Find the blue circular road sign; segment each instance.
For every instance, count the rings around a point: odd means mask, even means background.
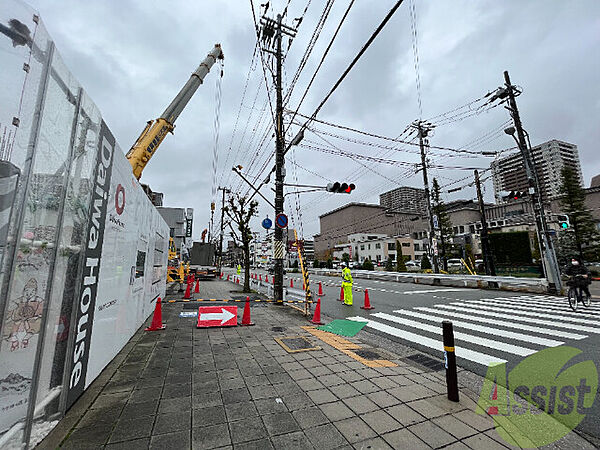
[[[272,226],[272,221],[267,216],[262,222],[262,224],[263,228],[268,229],[270,229]]]
[[[285,214],[281,213],[276,216],[276,226],[280,228],[286,228],[288,224],[288,218]]]

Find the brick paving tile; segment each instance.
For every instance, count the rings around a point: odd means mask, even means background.
[[[192,426],[195,427],[208,426],[226,422],[225,408],[222,406],[214,406],[210,407],[198,409],[194,409],[192,415]]]
[[[188,429],[190,428],[191,411],[183,411],[174,413],[164,414],[157,415],[152,434],[161,434]]]
[[[353,444],[353,448],[357,450],[367,450],[373,449],[382,450],[393,449],[380,437],[375,437],[377,438],[370,439],[360,442]]]
[[[253,402],[247,401],[246,402],[242,402],[225,405],[225,412],[228,420],[233,421],[245,418],[251,417],[258,416],[258,412]]]
[[[469,426],[451,415],[444,415],[446,416],[439,417],[432,420],[435,424],[458,439],[462,439],[476,434],[479,432],[477,430]]]
[[[324,424],[329,422],[329,420],[318,407],[309,407],[309,408],[297,410],[292,412],[293,417],[302,429],[305,429],[313,427]]]
[[[346,381],[338,375],[331,373],[332,374],[324,375],[319,377],[319,381],[325,386],[329,387],[347,383],[346,382]]]
[[[270,382],[266,375],[262,374],[264,375],[252,376],[245,377],[242,379],[238,379],[244,381],[247,386],[249,387],[260,386],[268,385],[271,383]],[[234,380],[229,380],[232,381]]]
[[[401,402],[397,398],[390,394],[386,391],[380,391],[366,394],[367,397],[381,408],[385,408],[399,404]]]
[[[308,369],[317,367],[322,366],[322,364],[319,360],[312,358],[310,359],[303,360],[303,361],[299,363],[306,369]]]
[[[432,447],[437,448],[444,446],[456,441],[456,438],[442,429],[432,422],[428,421],[413,425],[407,428],[415,435]]]
[[[350,385],[346,384],[334,386],[329,387],[329,390],[340,399],[344,399],[360,395],[362,394],[360,392]]]
[[[347,371],[339,373],[338,375],[344,379],[347,383],[350,383],[362,380],[365,378],[356,372],[351,370],[352,371]]]
[[[358,417],[354,417],[336,422],[333,424],[350,443],[354,443],[375,437],[376,433],[363,421]]]
[[[234,379],[229,379],[221,380],[220,383],[220,388],[224,390],[234,389],[238,388],[242,388],[246,387],[245,379],[241,378],[232,378]],[[251,386],[250,383],[249,386]]]
[[[369,380],[381,389],[388,389],[398,387],[398,386],[399,385],[389,378],[385,376],[380,376],[382,377],[378,377],[372,378]]]
[[[421,440],[407,429],[405,428],[383,435],[382,437],[392,448],[397,449],[408,449],[413,450],[426,449],[430,449],[431,447]]]
[[[488,436],[481,433],[476,435],[462,440],[463,443],[472,449],[479,450],[499,450],[509,448],[501,444]]]
[[[283,396],[282,399],[285,406],[291,411],[295,411],[314,406],[315,404],[307,394],[300,392],[300,393],[288,395]]]
[[[222,447],[231,444],[231,440],[227,424],[219,424],[215,426],[194,428],[192,431],[192,449],[210,449]]]
[[[355,416],[355,413],[347,406],[341,401],[320,405],[318,406],[324,414],[333,422],[349,418]]]
[[[421,415],[404,404],[400,404],[386,409],[386,410],[391,416],[403,425],[407,426],[427,420]]]
[[[326,450],[335,449],[348,444],[348,442],[335,426],[328,423],[306,430],[306,435],[315,448],[321,450]]]
[[[307,393],[310,398],[315,404],[321,404],[333,402],[339,400],[332,392],[327,389],[320,389],[318,390],[311,391]]]
[[[419,385],[414,384],[407,386],[402,386],[395,388],[386,390],[403,402],[407,402],[437,395],[438,394],[431,390]]]
[[[122,407],[122,404],[132,395],[128,392],[120,392],[122,393],[107,394],[103,394],[99,395],[92,405],[90,409],[105,408]]]
[[[374,369],[372,368],[367,368],[363,366],[364,367],[357,370],[356,371],[356,372],[365,378],[368,379],[379,377],[381,374]]]
[[[486,415],[479,415],[472,411],[468,410],[464,410],[454,414],[454,418],[455,417],[463,422],[479,431],[486,431],[495,427],[492,418]]]
[[[67,442],[70,443],[71,447],[76,448],[71,441],[79,444],[81,448],[86,446],[84,445],[93,445],[97,444],[100,445],[106,442],[110,435],[114,424],[105,424],[103,425],[98,425],[75,429],[71,434]],[[142,433],[143,436],[150,434],[148,433]]]
[[[269,450],[274,448],[269,439],[261,439],[254,441],[246,442],[235,445],[235,450]]]
[[[346,371],[349,369],[346,365],[342,363],[337,362],[326,366],[334,373],[338,373]]]
[[[305,379],[312,378],[313,376],[308,370],[304,369],[300,369],[298,370],[292,370],[287,373],[293,378],[293,379],[297,381]]]
[[[248,389],[250,393],[251,399],[256,400],[265,398],[276,397],[277,393],[273,386],[269,385],[259,386],[249,387]]]
[[[374,403],[365,395],[356,396],[342,400],[355,414],[362,414],[373,411],[374,411],[380,408]]]
[[[234,389],[222,391],[222,396],[224,404],[236,403],[249,400],[251,399],[250,392],[245,388],[241,388],[237,389]]]
[[[293,380],[291,376],[290,376],[286,373],[276,373],[274,374],[268,374],[267,377],[268,379],[274,386],[280,384],[293,382]]]
[[[364,421],[379,435],[396,430],[404,426],[401,424],[383,410],[378,410],[372,412],[361,415],[362,420]]]
[[[146,417],[130,420],[119,420],[110,437],[109,441],[110,443],[129,440],[150,436],[155,417],[150,417]],[[91,432],[89,437],[92,438]],[[95,427],[91,427],[92,430]]]
[[[182,384],[165,385],[163,389],[161,397],[164,398],[171,398],[182,397],[191,395],[191,383],[184,383]]]
[[[121,414],[120,419],[133,419],[139,417],[155,415],[157,412],[158,403],[155,401],[146,402],[126,405]],[[110,417],[110,415],[106,415],[103,417]]]
[[[145,448],[152,450],[169,450],[190,449],[190,434],[189,429],[185,431],[183,431],[165,434],[152,436],[150,442],[150,446]],[[132,450],[129,446],[126,450]]]
[[[360,380],[349,384],[352,386],[363,394],[365,394],[375,392],[380,390],[380,388],[369,380]]]
[[[262,419],[265,426],[269,435],[273,436],[281,434],[286,434],[297,431],[300,431],[300,427],[295,420],[291,413],[275,413],[277,414],[263,415]]]
[[[263,423],[255,418],[249,418],[234,422],[228,424],[231,432],[231,438],[234,445],[237,443],[265,438],[267,437],[267,431],[264,426]]]
[[[112,408],[101,408],[99,409],[91,409],[87,411],[81,420],[77,423],[76,428],[86,428],[92,426],[101,426],[108,427],[110,430],[119,417],[118,414],[114,414]],[[125,417],[129,419],[132,417]]]
[[[325,366],[318,366],[316,367],[306,369],[314,376],[319,378],[325,375],[329,375],[334,373]]]
[[[315,378],[312,377],[310,378],[300,380],[296,380],[296,382],[299,388],[306,392],[309,391],[313,390],[322,389],[325,387],[322,383]]]
[[[254,402],[254,404],[258,411],[261,415],[274,413],[279,412],[287,412],[288,409],[285,403],[285,398],[286,397],[282,398],[282,402],[278,402],[275,398],[261,399]]]
[[[389,376],[388,378],[395,383],[401,386],[407,386],[413,384],[414,384],[414,382],[410,380],[403,375],[392,375],[394,376]]]
[[[469,450],[469,447],[463,443],[461,442],[454,442],[448,446],[444,447],[444,450]]]
[[[223,401],[220,392],[209,392],[211,393],[194,394],[192,397],[192,408],[196,409],[197,408],[201,408],[213,406],[217,406],[223,404]]]
[[[110,450],[148,450],[150,443],[150,437],[145,437],[147,438],[143,438],[110,444],[107,445],[103,448]],[[88,449],[94,447],[83,446],[79,447],[79,449],[83,448]],[[61,449],[65,449],[69,447],[62,446]],[[66,442],[69,443],[70,439]]]
[[[312,450],[313,448],[308,439],[306,435],[302,432],[296,432],[272,437],[272,442],[275,449],[296,450]]]
[[[438,406],[434,403],[426,399],[420,399],[422,400],[417,400],[406,403],[406,405],[410,407],[428,419],[431,419],[437,417],[442,416],[450,412]]]

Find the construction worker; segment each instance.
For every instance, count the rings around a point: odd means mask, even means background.
[[[237,275],[241,275],[241,266],[238,262],[237,269]]]
[[[350,270],[344,261],[341,266],[342,268],[342,285],[344,293],[344,304],[352,307],[353,301],[352,291],[353,283],[353,279]]]

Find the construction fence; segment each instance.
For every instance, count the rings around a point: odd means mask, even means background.
[[[148,199],[132,173],[131,167],[97,107],[67,68],[40,18],[29,6],[18,0],[0,0],[0,181],[0,448],[33,448],[56,424],[68,409],[128,341],[153,310],[156,298],[165,292],[169,228]]]

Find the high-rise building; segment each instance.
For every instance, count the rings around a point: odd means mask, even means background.
[[[581,183],[583,179],[577,146],[572,144],[557,140],[551,140],[531,148],[540,184],[541,193],[544,198],[552,198],[559,194],[561,182],[561,172],[564,167],[570,167],[578,175]],[[503,202],[501,192],[506,191],[527,191],[529,187],[526,175],[525,167],[521,153],[518,152],[494,161],[491,165],[495,197],[498,203]]]
[[[381,194],[380,195],[380,205],[392,211],[413,212],[422,212],[427,210],[427,208],[424,189],[416,188],[407,186],[403,186]]]

